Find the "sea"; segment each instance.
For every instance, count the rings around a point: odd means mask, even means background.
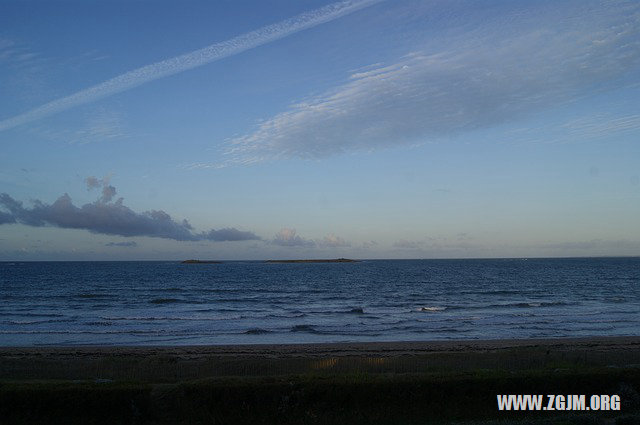
[[[182,264],[178,261],[137,262],[0,262],[0,346],[82,345],[191,345],[301,343],[374,341],[416,341],[640,335],[640,257],[623,258],[412,260],[366,260],[350,263],[269,263],[257,261],[231,261],[218,264]]]

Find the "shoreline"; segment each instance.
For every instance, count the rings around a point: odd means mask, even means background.
[[[40,351],[101,351],[105,352],[130,350],[135,351],[191,351],[233,355],[245,353],[267,353],[276,351],[286,355],[305,354],[342,353],[346,355],[350,353],[376,353],[380,351],[392,353],[403,353],[419,351],[430,352],[472,350],[492,350],[525,347],[556,346],[612,348],[623,346],[633,346],[640,349],[640,335],[636,336],[603,336],[527,338],[473,339],[462,339],[411,341],[378,341],[356,342],[285,343],[231,344],[143,345],[109,345],[105,344],[91,345],[64,345],[0,346],[0,357],[13,351],[35,352]]]
[[[445,257],[423,258],[359,258],[358,261],[441,261],[476,260],[540,260],[571,259],[614,259],[618,258],[623,259],[640,259],[640,255],[595,255],[591,256],[525,256],[503,257]],[[183,260],[172,258],[167,259],[143,259],[113,260],[94,259],[58,260],[48,260],[0,259],[0,263],[35,263],[52,262],[56,263],[71,262],[163,262],[178,263]],[[267,260],[266,259],[228,259],[214,260],[228,263],[249,262],[263,262]]]

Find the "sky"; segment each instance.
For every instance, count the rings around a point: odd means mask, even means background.
[[[545,1],[309,0],[131,1],[119,0],[7,1],[0,2],[0,260],[178,260],[187,258],[233,260],[316,258],[459,258],[613,256],[640,255],[640,3],[633,1]]]

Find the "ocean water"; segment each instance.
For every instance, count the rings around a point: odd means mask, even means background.
[[[352,263],[289,264],[254,262],[227,262],[220,264],[182,264],[176,262],[0,262],[0,346],[21,346],[74,344],[153,345],[291,343],[356,341],[396,341],[640,335],[640,258],[574,258],[564,259],[425,260],[375,260]]]

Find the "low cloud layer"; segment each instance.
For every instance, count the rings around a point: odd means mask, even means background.
[[[318,245],[324,247],[338,248],[339,247],[350,247],[351,243],[347,241],[340,237],[333,234],[328,234],[330,235],[325,236],[322,240],[318,241]]]
[[[0,224],[17,223],[34,227],[51,226],[72,229],[82,229],[99,234],[126,236],[124,237],[143,236],[170,239],[181,241],[229,241],[260,240],[258,236],[251,232],[230,228],[196,233],[187,220],[178,221],[162,210],[154,210],[137,212],[124,205],[122,197],[112,202],[116,189],[108,183],[108,179],[98,179],[89,176],[86,180],[88,189],[101,188],[101,198],[94,202],[80,206],[74,205],[71,198],[68,194],[61,195],[53,204],[47,204],[39,200],[33,201],[33,207],[25,207],[23,203],[4,193],[0,194]]]
[[[336,235],[330,234],[321,239],[312,240],[300,236],[294,228],[282,228],[269,242],[275,245],[287,247],[307,247],[330,248],[335,248],[350,247],[351,243]]]
[[[128,241],[130,242],[110,242],[105,244],[105,246],[112,247],[136,247],[137,245],[137,243],[133,241]]]
[[[628,84],[623,77],[637,71],[640,66],[640,4],[632,2],[614,2],[596,3],[578,2],[539,8],[532,13],[520,13],[488,20],[482,26],[440,39],[430,39],[428,45],[415,46],[413,51],[396,62],[352,75],[350,81],[310,100],[294,105],[289,109],[263,121],[254,131],[231,140],[228,147],[229,163],[244,164],[279,158],[319,158],[356,150],[367,150],[423,141],[488,127],[517,119],[547,107],[578,100],[595,92],[621,88]]]
[[[201,233],[200,236],[203,239],[214,241],[235,241],[256,240],[261,239],[252,232],[248,231],[241,231],[235,228],[225,228],[218,230],[210,230],[210,231]]]
[[[424,242],[420,241],[410,241],[403,239],[400,240],[395,242],[393,245],[394,248],[405,249],[414,250],[423,248]]]
[[[547,248],[556,251],[576,252],[599,253],[604,253],[619,252],[627,250],[631,251],[640,252],[640,241],[626,240],[610,240],[594,239],[592,240],[556,243],[544,245],[541,248]]]
[[[0,211],[0,225],[2,224],[15,223],[16,221],[12,214],[3,212]]]

